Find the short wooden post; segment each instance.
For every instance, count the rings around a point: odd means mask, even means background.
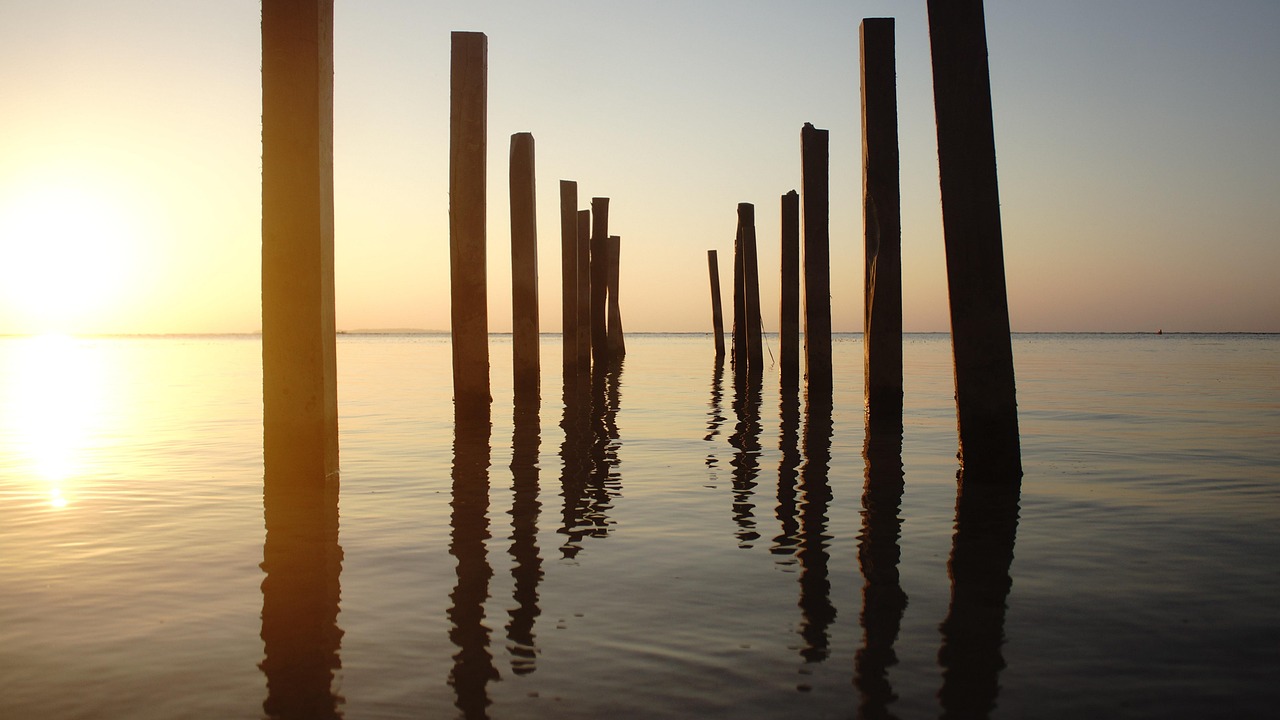
[[[799,383],[799,319],[800,307],[799,194],[793,190],[781,197],[781,281],[779,357],[781,386],[787,388],[797,388]]]
[[[534,137],[529,133],[518,133],[511,136],[510,157],[510,211],[511,233],[512,291],[513,389],[517,397],[534,398],[538,396],[540,382],[540,337],[538,291],[535,162]]]
[[[609,198],[596,197],[592,199],[592,231],[590,243],[591,259],[591,348],[593,363],[602,369],[608,364],[609,352],[607,341],[607,306],[608,254],[607,240],[608,236],[608,218]]]
[[[713,329],[716,357],[717,361],[721,361],[725,354],[725,348],[723,334],[723,323],[717,252],[716,250],[707,250],[710,281]]]
[[[304,456],[314,467],[293,469],[300,475],[322,483],[337,475],[338,457],[332,148],[333,54],[333,1],[295,2],[268,0],[262,4],[262,241],[261,274],[264,447],[267,463],[279,467],[290,461],[289,448],[309,447]]]
[[[731,361],[736,378],[747,369],[748,363],[746,351],[745,300],[745,276],[741,225],[736,230],[734,243],[733,270],[733,309],[731,347]]]
[[[592,318],[591,311],[590,252],[591,210],[579,210],[577,216],[577,331],[577,373],[589,373],[591,365],[591,332]]]
[[[985,24],[982,0],[928,0],[928,6],[944,232],[949,289],[960,452],[963,479],[990,482],[1019,482],[1021,469],[1014,374],[1004,266]]]
[[[886,427],[901,427],[903,394],[901,236],[894,23],[893,18],[867,18],[860,25],[864,219],[864,400],[869,424]]]
[[[476,32],[452,32],[451,90],[450,191],[451,328],[455,414],[488,418],[490,403],[487,310],[486,247],[487,36]]]
[[[607,341],[611,359],[619,359],[625,356],[625,342],[620,312],[619,295],[620,273],[620,236],[608,236],[608,260],[607,287],[608,295],[607,300],[608,308]]]
[[[742,237],[744,281],[744,302],[747,360],[749,372],[757,376],[763,373],[763,358],[757,251],[754,215],[754,205],[750,203],[739,203],[738,208],[739,231]]]
[[[833,387],[832,366],[829,255],[829,186],[828,181],[829,135],[827,130],[817,129],[807,122],[801,132],[802,156],[803,249],[804,285],[804,319],[806,371],[806,383],[810,396],[816,393],[829,396]]]
[[[575,181],[561,180],[560,185],[561,257],[562,273],[562,343],[563,371],[566,376],[576,372],[577,364],[577,186]]]

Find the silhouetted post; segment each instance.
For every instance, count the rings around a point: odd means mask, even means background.
[[[867,18],[860,25],[864,215],[864,400],[869,423],[885,427],[901,427],[903,395],[901,233],[894,24],[893,18]]]
[[[946,251],[961,463],[964,478],[1000,482],[1017,482],[1021,475],[1019,439],[1009,317],[1005,281],[985,24],[982,0],[928,0],[928,6],[944,232]]]
[[[513,388],[516,396],[538,397],[540,378],[540,340],[538,308],[538,298],[535,160],[534,137],[529,133],[518,133],[511,136],[510,159],[510,206],[512,281]]]
[[[609,357],[609,349],[607,343],[607,310],[608,252],[607,242],[609,198],[597,197],[592,199],[592,231],[590,243],[591,265],[590,283],[591,313],[591,350],[593,362],[603,369],[607,364]]]
[[[577,366],[577,186],[575,181],[560,180],[560,205],[562,265],[562,337],[563,371],[565,375],[575,373]]]
[[[490,404],[486,275],[486,165],[487,99],[487,36],[476,32],[453,32],[451,67],[450,203],[451,326],[455,414],[467,413],[488,418]]]
[[[799,387],[799,324],[800,292],[799,273],[800,263],[799,240],[799,194],[793,190],[781,197],[781,281],[779,361],[782,387],[791,388]]]
[[[608,264],[607,284],[608,296],[607,300],[608,308],[607,341],[611,359],[618,359],[625,356],[625,342],[620,313],[619,297],[620,271],[620,236],[608,236],[607,247],[609,266]]]
[[[743,248],[744,288],[744,301],[747,361],[749,372],[755,375],[761,375],[763,370],[763,359],[757,252],[754,216],[754,205],[750,203],[738,203],[739,231]]]
[[[802,129],[802,171],[804,298],[804,319],[806,371],[806,383],[810,394],[818,393],[828,395],[832,389],[831,311],[830,302],[829,249],[829,187],[828,183],[829,135],[827,130],[817,129],[807,122]]]
[[[264,440],[266,462],[273,464],[274,447],[311,447],[312,472],[297,472],[318,482],[338,472],[332,147],[333,53],[333,1],[297,2],[266,0],[262,6],[263,169],[262,174],[262,329]]]
[[[591,334],[592,318],[591,311],[590,250],[591,210],[579,210],[577,217],[577,367],[578,373],[587,373],[591,366]]]
[[[748,363],[746,354],[745,301],[745,277],[741,225],[736,230],[734,243],[733,270],[733,304],[731,360],[736,378],[747,369]]]
[[[725,350],[723,334],[723,323],[719,277],[717,251],[713,250],[707,250],[711,293],[713,329],[717,362],[721,361],[725,354]]]

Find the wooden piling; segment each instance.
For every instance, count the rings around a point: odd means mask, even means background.
[[[608,244],[607,303],[608,307],[607,330],[607,342],[611,358],[616,360],[625,356],[625,342],[620,312],[619,295],[620,273],[620,236],[608,236]]]
[[[575,181],[561,180],[560,185],[561,257],[562,275],[562,361],[564,375],[570,375],[576,372],[577,364],[577,186]]]
[[[739,223],[736,229],[734,244],[733,269],[733,309],[731,345],[731,362],[736,378],[747,369],[748,363],[746,351],[745,271],[743,257],[742,231]]]
[[[962,478],[1003,483],[1019,482],[1021,470],[1015,387],[1003,254],[985,25],[982,0],[928,0],[928,6],[944,232],[948,278]]]
[[[779,357],[781,387],[796,388],[799,383],[799,319],[800,307],[799,194],[793,190],[781,197],[781,281]]]
[[[607,343],[607,306],[608,256],[608,220],[609,198],[596,197],[592,199],[592,230],[590,244],[591,268],[590,282],[591,314],[591,350],[593,363],[603,371],[609,361],[609,349]]]
[[[486,255],[486,163],[487,103],[487,36],[476,32],[453,32],[451,67],[450,201],[451,321],[455,414],[488,418],[490,401],[487,310]]]
[[[802,159],[803,249],[804,287],[804,345],[806,364],[806,383],[810,396],[816,393],[829,396],[832,390],[832,363],[829,252],[829,186],[828,181],[829,135],[827,130],[815,128],[807,122],[801,131]]]
[[[294,468],[295,473],[322,483],[336,477],[338,462],[334,277],[333,178],[333,0],[305,2],[265,1],[262,5],[262,245],[261,270],[264,449],[267,463],[278,467],[291,461],[290,448],[308,447],[304,456],[314,467]]]
[[[739,203],[738,208],[739,231],[742,239],[744,302],[747,360],[749,372],[755,376],[761,375],[763,371],[763,358],[757,251],[754,213],[754,205],[750,203]]]
[[[513,388],[517,398],[538,398],[540,379],[540,337],[538,291],[535,164],[535,143],[531,133],[518,133],[511,136],[509,181],[510,199],[512,293]]]
[[[577,248],[577,307],[576,311],[577,323],[577,373],[589,373],[591,365],[591,327],[592,323],[591,306],[590,255],[591,210],[579,210],[577,216],[576,244]]]
[[[723,323],[717,252],[716,250],[707,250],[710,281],[713,330],[716,355],[717,362],[722,361],[725,354],[725,348],[723,334]]]
[[[901,427],[903,396],[901,230],[894,22],[893,18],[867,18],[860,25],[864,225],[864,400],[869,424],[886,427]]]

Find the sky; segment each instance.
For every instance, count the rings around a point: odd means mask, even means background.
[[[778,329],[779,196],[800,186],[800,129],[806,121],[830,131],[831,273],[834,330],[861,331],[863,274],[858,24],[863,17],[896,17],[903,235],[904,328],[909,332],[949,329],[926,11],[922,1],[570,0],[437,3],[412,0],[337,1],[335,13],[335,206],[337,321],[339,329],[449,329],[448,147],[450,31],[480,31],[488,34],[488,287],[490,330],[508,331],[511,318],[507,165],[510,135],[530,131],[535,136],[541,329],[560,331],[558,180],[576,180],[582,209],[596,196],[610,197],[610,233],[622,236],[621,306],[628,331],[707,331],[711,326],[705,251],[716,248],[727,284],[738,202],[755,203],[764,330]],[[1074,0],[1070,2],[987,0],[986,14],[1011,327],[1016,331],[1280,331],[1280,4],[1270,0]],[[254,332],[260,328],[260,5],[248,0],[0,0],[0,334]]]

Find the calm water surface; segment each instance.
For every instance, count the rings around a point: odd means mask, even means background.
[[[708,336],[634,336],[621,369],[566,397],[559,373],[559,336],[545,336],[541,408],[512,408],[509,337],[493,337],[493,427],[454,430],[447,336],[342,336],[339,341],[342,487],[333,497],[263,497],[260,343],[256,337],[0,338],[0,718],[486,717],[501,718],[1080,717],[1274,717],[1280,694],[1280,336],[1024,335],[1014,342],[1025,474],[1020,496],[957,495],[953,395],[947,335],[907,336],[903,437],[868,437],[862,416],[860,337],[837,336],[835,393],[829,413],[778,387],[776,371],[741,387],[715,366]]]

